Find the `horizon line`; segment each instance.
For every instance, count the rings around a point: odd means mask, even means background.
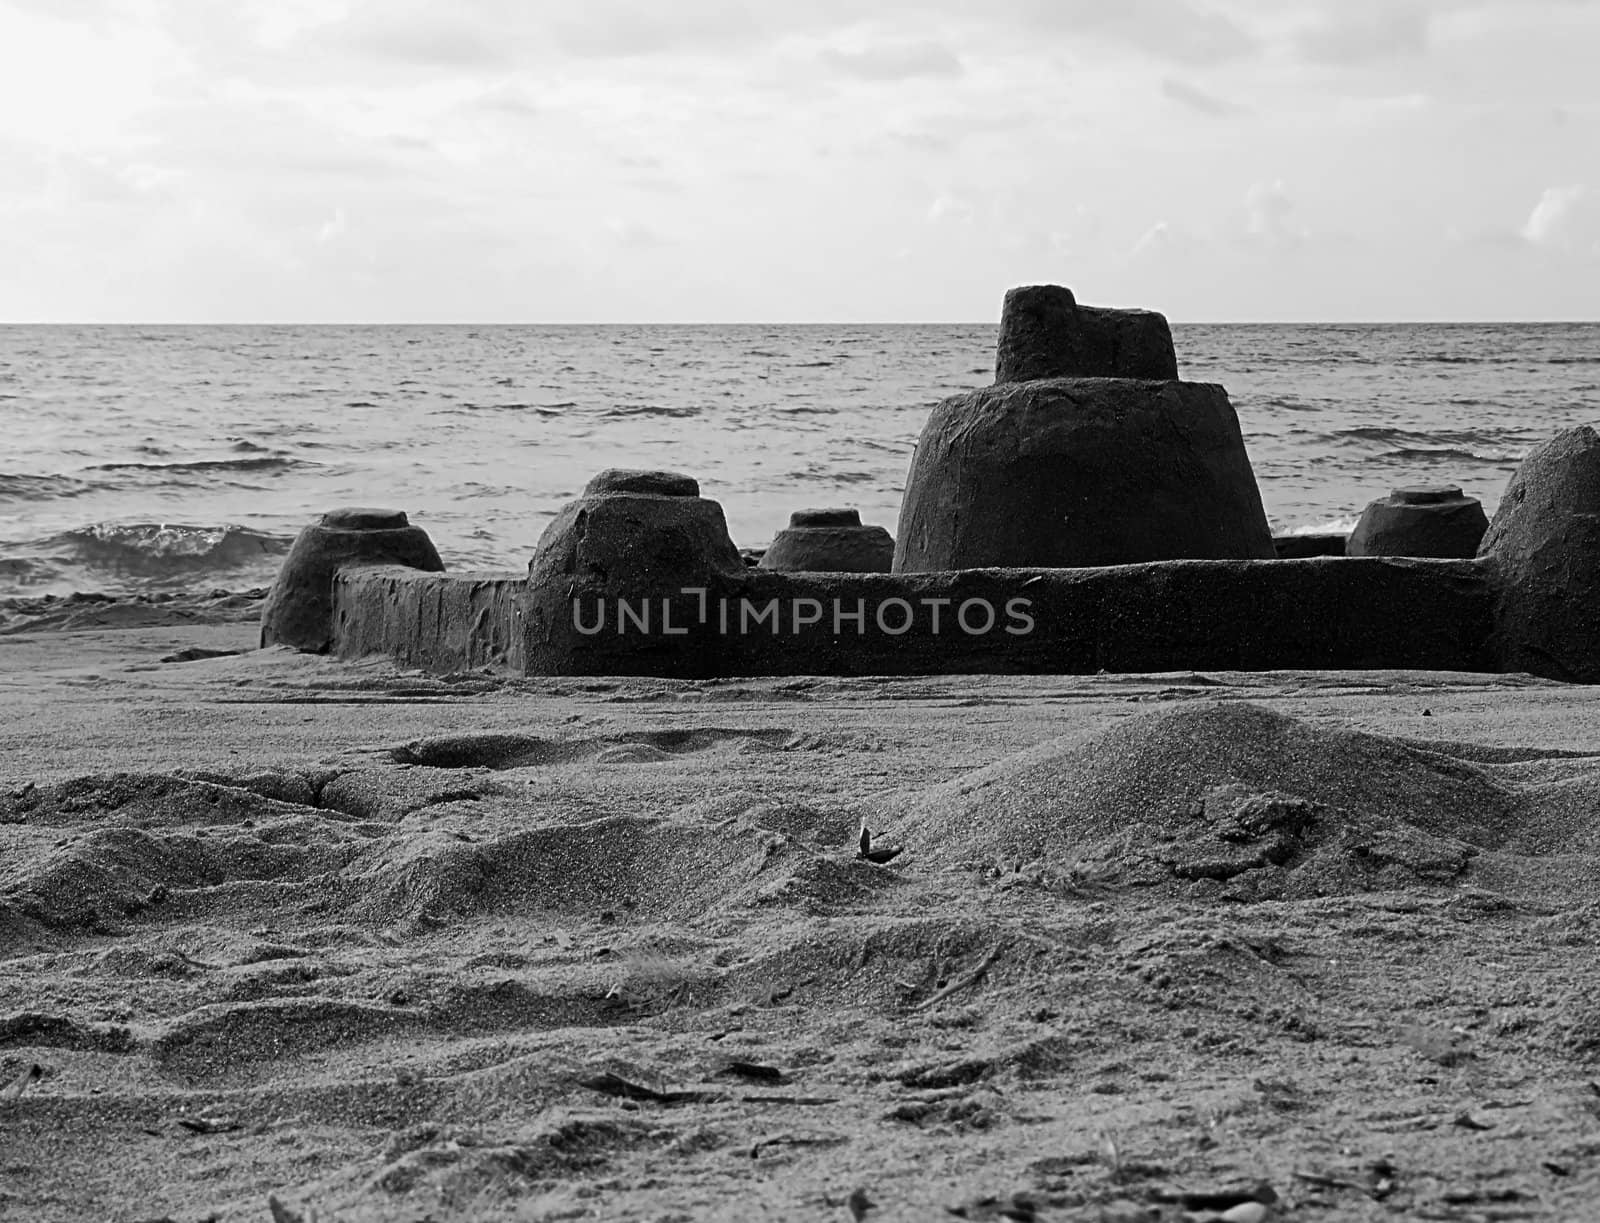
[[[547,327],[551,328],[648,327],[960,327],[999,326],[999,320],[908,320],[862,321],[816,320],[722,320],[664,321],[660,320],[564,321],[512,320],[419,320],[387,321],[354,319],[309,321],[303,320],[263,319],[224,321],[166,320],[0,320],[0,328],[27,327],[139,327],[160,328],[241,327]],[[1171,326],[1293,327],[1504,326],[1556,326],[1600,324],[1600,318],[1434,319],[1174,319],[1167,317]]]

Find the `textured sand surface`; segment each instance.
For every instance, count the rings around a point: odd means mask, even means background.
[[[225,602],[165,624],[159,616],[0,634],[0,1218],[244,1220],[286,1219],[668,1219],[1209,1218],[1260,1195],[1279,1218],[1580,1219],[1600,1192],[1600,692],[1519,678],[1406,673],[671,681],[441,678],[252,649],[249,608]],[[859,858],[861,826],[900,854],[882,865]]]

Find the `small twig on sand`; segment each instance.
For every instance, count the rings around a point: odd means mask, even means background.
[[[758,1159],[763,1150],[780,1146],[830,1146],[846,1144],[851,1140],[847,1137],[833,1134],[821,1135],[780,1134],[756,1141],[750,1148],[750,1158]]]
[[[1114,1183],[1119,1184],[1123,1181],[1124,1170],[1120,1147],[1114,1133],[1102,1130],[1099,1135],[1100,1141],[1100,1153]]]
[[[833,1097],[757,1094],[733,1096],[728,1093],[700,1089],[678,1090],[661,1090],[631,1081],[608,1071],[596,1076],[580,1077],[577,1081],[581,1086],[601,1093],[626,1099],[668,1105],[717,1102],[732,1100],[747,1104],[813,1106],[834,1104],[839,1102]]]
[[[288,1206],[273,1194],[268,1193],[267,1203],[273,1223],[316,1223],[316,1212],[313,1208],[303,1213]]]
[[[24,1091],[33,1083],[44,1077],[45,1072],[43,1067],[37,1063],[30,1063],[24,1067],[19,1075],[0,1090],[0,1097],[13,1104],[19,1101]]]
[[[593,1076],[580,1077],[577,1081],[581,1086],[600,1093],[626,1099],[670,1105],[705,1102],[717,1099],[719,1093],[700,1090],[661,1090],[631,1081],[613,1073],[608,1072]]]
[[[924,1009],[934,1006],[950,996],[977,983],[999,958],[1003,949],[1001,944],[997,943],[986,955],[976,968],[958,980],[949,984],[917,1005],[914,1009]]]

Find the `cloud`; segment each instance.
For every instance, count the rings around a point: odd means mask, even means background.
[[[970,6],[982,11],[1011,9],[1030,26],[1042,32],[1091,35],[1112,39],[1168,60],[1195,65],[1214,64],[1247,56],[1257,50],[1257,39],[1226,15],[1184,0],[1121,0],[1112,4],[1102,0],[991,0]]]
[[[1064,217],[1052,203],[1050,210],[1050,224],[1043,232],[1039,244],[1047,254],[1058,257],[1088,257],[1104,246],[1103,227],[1101,217],[1082,203],[1077,203]],[[1019,222],[1020,228],[1039,215],[1035,213]]]
[[[975,218],[976,210],[972,202],[962,197],[948,193],[942,193],[931,202],[926,213],[927,221],[934,224],[952,223],[961,224],[968,224]]]
[[[320,244],[325,244],[333,241],[342,236],[347,230],[347,217],[343,208],[336,208],[332,216],[321,225],[316,233],[315,240]]]
[[[913,43],[879,44],[855,51],[826,48],[819,54],[819,60],[840,74],[867,81],[890,82],[919,77],[935,77],[952,78],[961,76],[965,70],[961,60],[942,44],[933,40]]]
[[[1279,248],[1297,245],[1305,240],[1307,234],[1293,222],[1292,216],[1296,206],[1281,179],[1270,182],[1257,182],[1248,189],[1245,198],[1246,230],[1248,237],[1256,243]]]
[[[490,39],[478,25],[420,14],[394,16],[386,9],[344,23],[330,31],[332,39],[358,53],[374,58],[413,66],[466,70],[505,67],[513,61],[505,43]]]
[[[252,182],[267,175],[280,185],[291,182],[322,188],[311,181],[332,179],[378,183],[404,178],[408,172],[398,148],[389,140],[380,141],[340,125],[336,116],[308,101],[211,91],[200,104],[156,112],[141,129],[162,163],[175,169],[210,176],[237,176]]]
[[[960,113],[946,113],[918,117],[905,127],[896,128],[888,133],[889,139],[921,152],[949,153],[969,138],[1002,135],[1013,135],[1027,131],[1041,120],[1039,115],[1021,112],[985,114],[976,112]]]
[[[654,249],[673,245],[673,240],[643,223],[627,219],[613,218],[605,222],[605,227],[616,245],[624,249],[637,250]]]
[[[687,49],[694,51],[746,45],[774,32],[774,12],[737,0],[683,0],[669,5],[656,0],[590,0],[582,5],[567,9],[552,23],[552,34],[563,48],[575,55],[598,58],[640,56]],[[805,6],[785,6],[783,10],[804,10]]]
[[[508,86],[499,86],[486,91],[467,104],[469,109],[516,118],[528,118],[541,116],[545,110],[521,91]]]
[[[1567,250],[1589,246],[1591,251],[1600,249],[1600,202],[1585,185],[1547,187],[1519,232],[1523,239],[1534,246],[1558,250]]]
[[[0,152],[14,169],[9,186],[15,188],[27,183],[42,192],[55,191],[63,201],[123,208],[137,208],[147,202],[167,197],[182,176],[164,168],[104,155],[79,156],[70,152],[53,152],[37,161],[38,177],[27,174],[17,164],[16,149],[0,146]]]
[[[1162,80],[1162,93],[1166,97],[1200,113],[1214,117],[1225,117],[1242,113],[1243,108],[1233,103],[1218,97],[1176,78],[1168,77]]]
[[[1083,37],[1118,42],[1177,62],[1207,65],[1247,55],[1257,48],[1256,40],[1224,13],[1184,0],[877,0],[871,17],[882,27],[922,31],[934,23],[957,23],[989,33],[1011,34],[1031,44]],[[803,4],[765,4],[747,0],[678,0],[670,6],[658,0],[588,0],[561,13],[549,27],[557,43],[574,54],[593,57],[652,55],[672,51],[702,52],[769,43],[791,35],[824,35],[861,24],[860,0],[811,0]]]
[[[1189,260],[1212,245],[1213,240],[1208,234],[1182,222],[1163,218],[1158,220],[1137,239],[1127,251],[1126,260],[1128,264],[1148,266],[1167,264],[1172,265]]]
[[[339,5],[320,0],[232,0],[233,17],[247,27],[255,43],[272,50],[281,50],[319,27],[336,24],[344,20],[347,14]]]
[[[1175,240],[1171,225],[1167,220],[1159,220],[1137,240],[1130,251],[1130,257],[1136,259],[1155,257],[1172,246]]]
[[[1430,14],[1419,5],[1398,0],[1386,0],[1380,5],[1369,1],[1365,6],[1348,3],[1325,15],[1295,38],[1294,47],[1301,57],[1312,62],[1333,66],[1355,66],[1374,61],[1422,54],[1428,49]]]

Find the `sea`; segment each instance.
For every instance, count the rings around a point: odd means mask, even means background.
[[[912,449],[936,401],[992,382],[996,326],[972,325],[248,326],[6,326],[0,338],[0,597],[250,588],[269,584],[294,534],[328,509],[355,504],[403,509],[430,534],[449,568],[523,571],[546,524],[602,468],[641,467],[689,472],[723,506],[736,544],[762,547],[799,507],[850,506],[893,532]],[[1275,532],[1347,531],[1368,502],[1404,485],[1457,483],[1493,513],[1508,477],[1530,448],[1574,424],[1600,423],[1600,324],[1174,325],[1181,377],[1227,387]]]

